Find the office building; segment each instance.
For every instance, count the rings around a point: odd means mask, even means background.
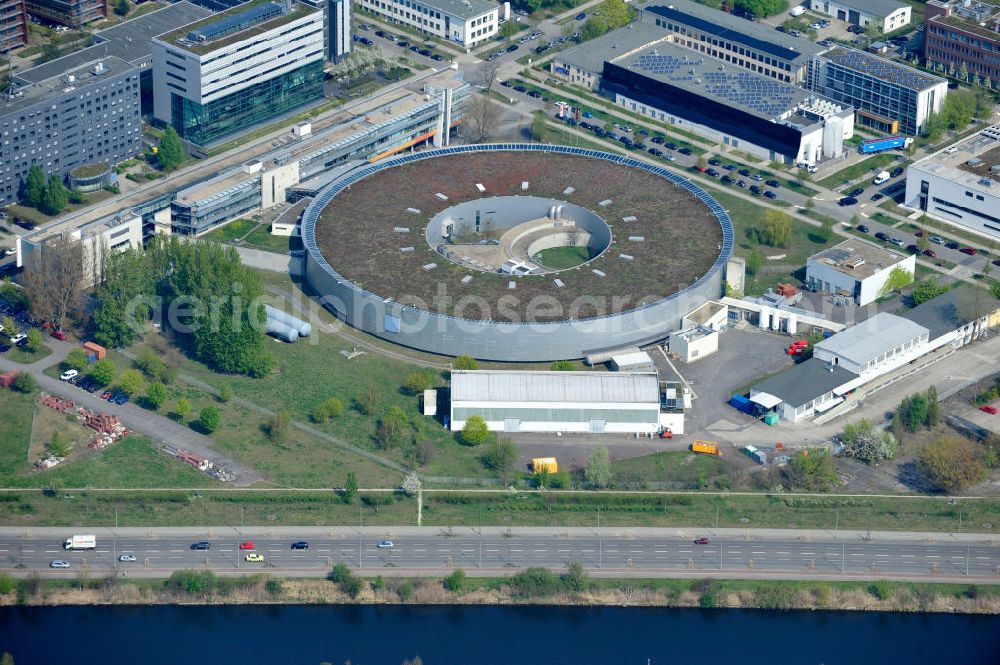
[[[248,162],[240,167],[182,189],[169,202],[170,214],[157,219],[162,232],[198,236],[240,216],[313,195],[332,181],[357,167],[392,155],[425,142],[440,146],[448,145],[448,132],[462,120],[470,87],[453,72],[446,72],[432,78],[419,88],[402,94],[394,93],[391,100],[377,99],[355,110],[356,115],[315,133],[304,127],[298,129],[300,140],[261,159]]]
[[[410,26],[429,35],[447,40],[468,48],[481,43],[495,36],[498,32],[501,6],[488,0],[360,0],[359,5],[362,9],[375,13],[387,21]]]
[[[942,150],[916,162],[907,169],[905,205],[938,219],[996,241],[1000,241],[1000,126],[993,125]]]
[[[839,157],[845,153],[844,141],[853,135],[853,109],[810,94],[800,88],[725,63],[664,40],[654,46],[604,61],[600,89],[622,107],[662,123],[697,134],[726,147],[747,152],[761,159],[791,164],[814,164],[824,158]]]
[[[461,431],[470,417],[479,416],[485,420],[489,430],[509,433],[538,432],[652,434],[660,430],[660,390],[656,373],[574,372],[553,372],[491,371],[487,370],[457,371],[451,373],[450,423],[452,431]]]
[[[0,102],[0,130],[3,142],[0,146],[0,199],[7,203],[16,202],[30,166],[38,164],[46,173],[66,177],[73,168],[89,164],[116,164],[140,153],[142,149],[141,132],[139,69],[131,64],[111,55],[67,70],[63,74],[26,85],[14,86],[12,95]]]
[[[309,6],[313,7],[323,12],[324,28],[324,48],[326,59],[332,62],[338,62],[351,53],[353,6],[351,0],[298,0]]]
[[[24,0],[0,0],[0,53],[6,53],[27,44],[28,38],[28,19]]]
[[[152,37],[212,15],[209,10],[183,0],[94,33],[92,45],[75,51],[55,60],[15,73],[15,81],[24,84],[33,83],[56,77],[68,70],[107,56],[115,56],[138,67],[140,72],[142,112],[144,117],[151,117],[153,112],[152,75]]]
[[[960,75],[965,72],[988,86],[1000,84],[1000,33],[996,30],[1000,21],[1000,8],[993,4],[966,0],[928,0],[925,7],[925,24],[924,55],[927,66]]]
[[[154,119],[160,123],[173,125],[182,138],[193,144],[205,146],[289,114],[323,99],[324,29],[323,12],[303,4],[253,0],[240,6],[156,37],[153,42]]]
[[[809,0],[809,8],[818,13],[855,25],[866,28],[873,25],[878,32],[889,33],[899,29],[909,24],[911,20],[911,9],[910,5],[894,0]]]
[[[849,297],[859,306],[870,304],[886,293],[886,285],[893,272],[898,269],[909,273],[911,282],[915,273],[915,255],[898,253],[862,240],[851,238],[808,258],[805,282],[811,290]]]
[[[901,133],[914,136],[921,132],[928,118],[940,109],[948,90],[947,80],[871,54],[838,46],[816,56],[810,76],[810,89],[832,100],[855,107],[858,123],[888,134]]]
[[[726,63],[783,82],[796,84],[806,81],[810,60],[825,49],[803,37],[796,37],[774,30],[771,26],[746,20],[736,15],[718,10],[690,0],[673,0],[668,5],[647,5],[641,10],[640,21],[652,24],[666,31],[676,43]]]
[[[107,18],[108,14],[108,0],[26,0],[27,10],[29,14],[43,18],[49,21],[75,28],[80,28],[91,22]]]

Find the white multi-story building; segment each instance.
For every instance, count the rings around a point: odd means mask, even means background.
[[[324,13],[319,9],[287,0],[281,3],[264,0],[252,1],[159,36],[153,40],[154,118],[161,123],[173,125],[182,138],[197,145],[207,145],[323,99]]]
[[[810,0],[809,5],[812,10],[861,27],[876,26],[881,32],[886,33],[892,32],[909,24],[911,20],[911,6],[896,0]]]
[[[915,256],[911,254],[900,254],[852,237],[807,259],[805,282],[812,290],[851,297],[858,306],[865,306],[885,294],[886,286],[894,271],[898,269],[908,273],[912,282],[915,271]]]
[[[1000,126],[993,125],[972,136],[914,163],[907,169],[905,206],[922,211],[935,218],[973,231],[991,239],[1000,240]]]
[[[458,43],[465,47],[471,47],[497,35],[502,8],[498,3],[486,0],[360,0],[359,6],[388,20],[410,26],[434,36]]]

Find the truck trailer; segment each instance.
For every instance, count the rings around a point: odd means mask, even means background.
[[[65,550],[92,550],[96,549],[96,535],[74,535],[66,539],[63,546]]]
[[[873,154],[887,150],[907,147],[914,142],[912,138],[897,135],[868,140],[861,143],[858,150],[862,154]]]

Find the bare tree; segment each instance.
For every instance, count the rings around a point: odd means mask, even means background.
[[[33,317],[50,322],[61,330],[67,316],[78,309],[82,301],[81,287],[84,281],[84,265],[83,246],[81,242],[56,239],[44,244],[38,255],[29,261],[20,280],[28,299]]]
[[[469,102],[466,112],[466,126],[468,127],[469,139],[476,144],[486,141],[495,127],[500,116],[500,106],[484,94],[473,95]]]
[[[480,63],[477,71],[479,84],[488,92],[491,91],[497,80],[501,64],[500,58],[492,61],[485,60]]]

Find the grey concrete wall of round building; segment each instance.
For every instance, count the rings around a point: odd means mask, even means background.
[[[624,156],[564,146],[529,144],[491,144],[430,150],[366,166],[329,185],[307,208],[303,215],[302,236],[305,249],[305,277],[317,300],[341,319],[354,327],[386,340],[411,348],[444,355],[469,355],[480,359],[520,362],[532,362],[580,358],[593,353],[659,341],[679,328],[683,316],[696,307],[721,295],[725,265],[732,252],[734,239],[731,220],[726,210],[694,183],[665,169]],[[322,254],[316,241],[315,229],[319,214],[336,195],[356,182],[379,171],[412,161],[474,151],[524,151],[557,152],[589,157],[651,172],[687,190],[701,200],[717,218],[722,228],[723,239],[719,254],[709,270],[697,277],[686,288],[644,306],[593,318],[541,323],[515,323],[465,319],[400,304],[363,289],[338,273]]]

